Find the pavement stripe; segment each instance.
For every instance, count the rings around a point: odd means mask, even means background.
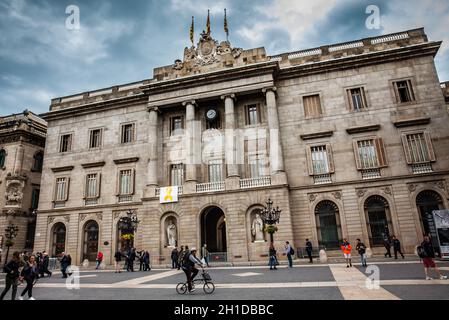
[[[175,270],[171,270],[169,271],[160,273],[142,277],[137,278],[114,283],[115,286],[120,287],[126,287],[130,285],[136,285],[151,281],[160,279],[181,273],[182,271]]]
[[[332,273],[340,291],[345,300],[400,300],[399,298],[381,287],[375,289],[371,289],[367,288],[366,283],[367,277],[361,272],[355,268],[347,268],[344,266],[329,266]]]

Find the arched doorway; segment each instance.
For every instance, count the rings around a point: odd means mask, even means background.
[[[327,249],[335,249],[339,248],[340,243],[342,239],[341,229],[338,206],[332,201],[325,200],[318,203],[315,208],[316,226],[317,226],[319,245],[323,246]]]
[[[420,216],[419,214],[422,229],[424,234],[430,235],[432,243],[435,249],[439,252],[439,247],[438,243],[436,230],[432,214],[432,210],[439,210],[443,209],[443,201],[440,195],[434,191],[430,190],[426,190],[419,193],[416,199],[416,203]]]
[[[226,221],[224,213],[220,208],[216,207],[210,207],[205,209],[201,215],[201,246],[206,243],[210,253],[226,253],[227,249],[226,225]]]
[[[384,242],[384,239],[388,238],[389,239],[392,234],[391,220],[389,217],[389,205],[386,199],[380,196],[375,195],[368,198],[365,202],[364,206],[366,219],[368,227],[369,238],[371,246],[382,246]]]
[[[55,257],[59,256],[61,253],[65,251],[66,233],[66,226],[62,223],[57,223],[53,226],[52,237],[52,256]]]
[[[83,245],[83,260],[87,259],[89,261],[95,261],[97,256],[98,251],[99,231],[98,223],[92,220],[86,223],[84,228]]]

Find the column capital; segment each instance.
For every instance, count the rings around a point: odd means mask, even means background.
[[[262,89],[262,91],[265,95],[268,91],[274,92],[272,93],[276,93],[277,91],[277,87],[273,86],[271,87],[269,87]]]
[[[221,95],[221,100],[226,100],[226,98],[230,98],[234,100],[235,102],[236,98],[236,95],[232,93],[233,94],[227,94]]]
[[[161,113],[161,112],[158,106],[148,104],[147,107],[147,111],[150,112],[154,111],[160,113]]]
[[[190,104],[191,105],[196,106],[196,101],[194,100],[190,100],[182,102],[182,106],[184,106],[184,107]]]

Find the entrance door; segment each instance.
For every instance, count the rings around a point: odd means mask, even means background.
[[[83,256],[83,260],[86,259],[89,261],[95,261],[97,256],[98,250],[98,238],[99,230],[97,222],[93,221],[89,221],[91,222],[86,223],[84,230],[84,237]]]
[[[424,234],[429,235],[435,249],[439,254],[439,246],[438,242],[436,229],[431,211],[443,209],[443,202],[441,197],[435,192],[430,190],[427,190],[420,193],[417,197],[416,203],[420,214],[420,219]]]
[[[323,246],[328,249],[334,249],[339,248],[340,238],[340,224],[339,226],[338,208],[333,202],[329,201],[321,201],[317,206],[315,210],[316,220],[319,238],[319,244]]]
[[[226,260],[227,243],[226,232],[226,225],[225,216],[223,212],[220,208],[216,207],[211,207],[206,209],[205,209],[201,216],[201,246],[207,244],[208,251],[211,253],[215,253],[215,259],[213,256],[211,260]]]

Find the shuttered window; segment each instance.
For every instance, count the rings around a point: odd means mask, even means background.
[[[55,196],[55,201],[66,201],[68,198],[68,186],[69,178],[65,177],[61,177],[56,179]]]
[[[171,186],[182,186],[184,182],[184,165],[182,164],[174,164],[172,165],[171,166]]]
[[[135,138],[135,124],[124,124],[126,125],[122,125],[121,136],[121,143],[123,144],[130,143],[134,142]]]
[[[394,82],[395,91],[398,104],[399,103],[405,103],[415,101],[415,97],[413,91],[412,84],[411,80],[401,80],[403,81],[398,81]]]
[[[406,156],[406,160],[408,164],[414,164],[427,163],[436,161],[435,153],[434,152],[430,135],[428,132],[417,132],[419,133],[403,134],[403,143]]]
[[[98,198],[100,194],[99,192],[100,188],[100,174],[96,173],[92,173],[94,174],[87,174],[86,177],[86,182],[85,191],[86,189],[85,195],[86,199],[91,199]]]
[[[90,149],[97,148],[101,147],[102,143],[102,129],[95,129],[90,131],[89,146]]]
[[[126,170],[121,170],[119,173],[119,195],[130,195],[134,193],[133,187],[134,183],[134,176],[133,171],[132,169],[128,169]]]
[[[209,183],[210,182],[219,182],[223,181],[223,162],[220,158],[219,160],[210,160],[208,164]]]
[[[62,135],[60,139],[60,150],[58,150],[62,153],[71,151],[72,147],[72,135],[70,134],[64,134],[66,135]]]
[[[354,141],[354,150],[357,168],[359,170],[364,170],[368,169],[379,168],[388,166],[385,147],[384,143],[382,138],[376,138],[374,139],[370,139]]]
[[[362,110],[367,108],[366,99],[365,95],[364,88],[361,87],[359,88],[348,89],[348,96],[352,112],[353,111],[362,111]]]
[[[260,123],[261,121],[260,116],[259,105],[256,104],[246,105],[246,115],[245,113],[246,123],[248,125],[255,125]]]
[[[334,173],[334,166],[332,153],[332,149],[330,143],[325,145],[315,146],[311,146],[307,147],[307,155],[308,163],[309,175],[320,175]]]
[[[322,115],[322,111],[320,97],[319,95],[313,95],[309,96],[303,97],[304,109],[304,113],[306,117],[309,117],[318,116]]]

